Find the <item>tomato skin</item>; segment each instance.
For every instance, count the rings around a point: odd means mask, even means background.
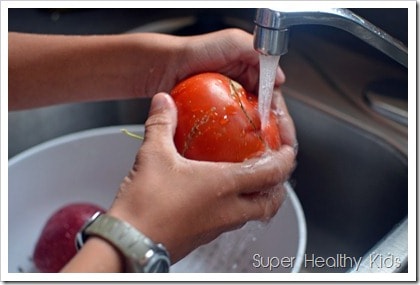
[[[279,131],[274,113],[270,113],[268,126],[262,132],[258,107],[258,101],[255,95],[247,93],[241,85],[220,73],[202,73],[183,80],[172,89],[171,94],[176,104],[178,111],[178,123],[174,139],[178,152],[186,158],[205,161],[241,162],[249,158],[261,155],[267,148],[278,149],[281,143]]]

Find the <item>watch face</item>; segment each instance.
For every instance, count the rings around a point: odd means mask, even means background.
[[[151,266],[149,270],[150,273],[165,273],[169,272],[169,265],[167,260],[163,259],[159,259],[153,264],[151,264]]]
[[[164,254],[158,251],[155,251],[153,256],[152,257],[149,261],[145,269],[146,272],[155,273],[165,273],[169,272],[170,262],[169,258]]]
[[[149,250],[148,253],[152,253],[150,255],[146,254],[144,259],[130,258],[129,256],[126,260],[126,272],[150,273],[168,273],[170,268],[170,260],[166,252],[167,251],[161,251],[159,247],[155,247],[154,250]]]

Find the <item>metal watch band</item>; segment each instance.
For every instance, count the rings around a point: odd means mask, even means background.
[[[169,272],[170,261],[168,253],[162,244],[156,244],[151,240],[129,224],[114,217],[98,212],[97,211],[85,225],[76,237],[76,246],[79,250],[83,245],[88,237],[92,235],[98,236],[106,240],[120,251],[126,259],[126,272]]]

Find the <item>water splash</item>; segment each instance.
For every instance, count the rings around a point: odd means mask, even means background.
[[[258,101],[258,110],[260,114],[261,120],[261,128],[264,129],[268,122],[273,92],[276,70],[280,60],[280,56],[271,56],[260,54],[259,60],[260,62],[260,69]]]

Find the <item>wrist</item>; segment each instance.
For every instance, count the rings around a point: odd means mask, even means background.
[[[85,244],[81,249],[65,267],[60,271],[65,273],[76,272],[93,272],[97,273],[118,272],[116,273],[124,272],[124,265],[125,263],[124,258],[118,250],[108,242],[96,236],[93,236],[87,240]]]
[[[168,253],[165,247],[161,243],[156,244],[149,238],[135,228],[130,224],[120,219],[114,217],[108,214],[97,212],[90,218],[78,233],[76,239],[76,244],[78,249],[82,248],[88,238],[92,236],[96,236],[101,238],[115,247],[124,258],[124,272],[150,273],[157,272],[169,272],[170,262]]]
[[[132,87],[133,97],[145,97],[149,98],[160,92],[164,92],[169,93],[178,80],[177,76],[183,57],[180,51],[182,51],[182,38],[177,36],[153,33],[139,33],[126,35],[126,39],[133,47],[133,51],[131,61],[136,63],[135,71],[133,74],[134,78]]]

